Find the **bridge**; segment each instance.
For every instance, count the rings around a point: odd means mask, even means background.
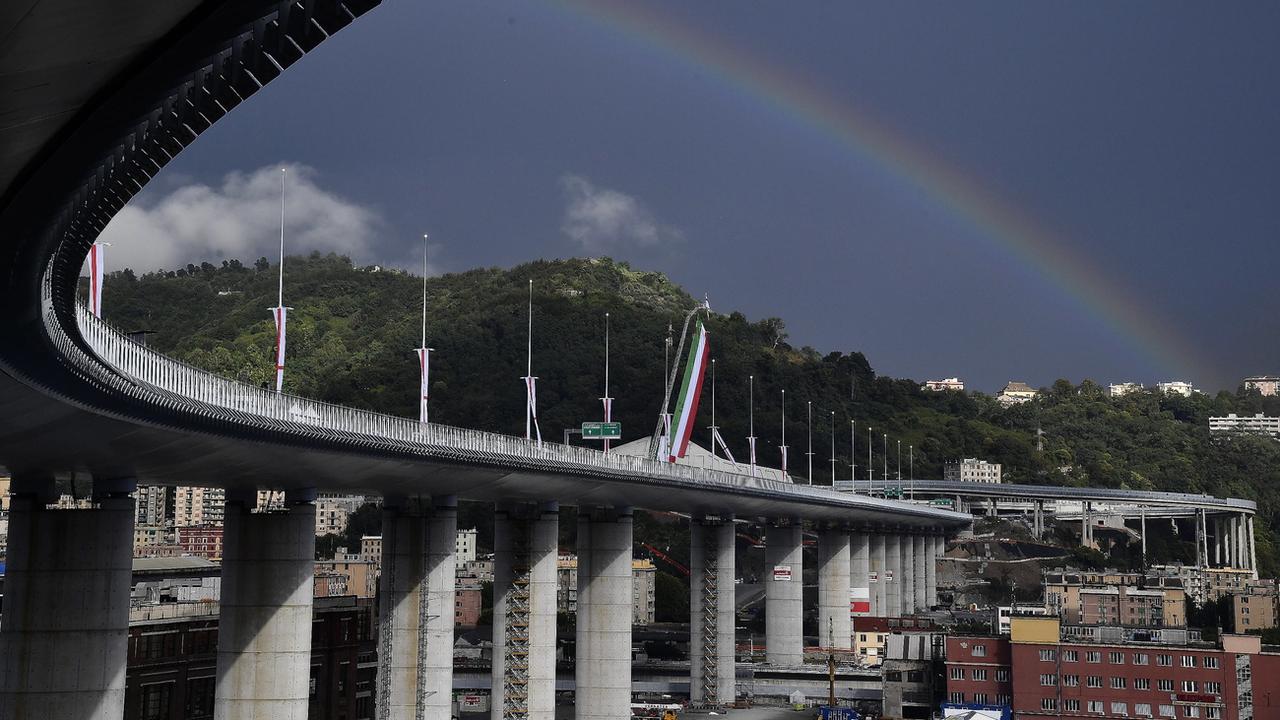
[[[134,490],[139,482],[227,488],[215,701],[217,718],[306,717],[311,635],[315,497],[318,490],[382,493],[385,503],[376,697],[378,717],[449,718],[451,707],[456,503],[461,499],[495,504],[494,717],[550,719],[554,715],[557,539],[560,505],[577,507],[579,570],[575,714],[580,718],[625,718],[630,702],[632,512],[636,507],[693,514],[690,693],[695,701],[730,702],[737,693],[734,653],[734,522],[748,520],[766,525],[767,662],[782,669],[802,662],[802,526],[818,531],[819,622],[839,648],[850,644],[850,596],[862,594],[880,614],[904,614],[933,605],[936,595],[935,557],[971,517],[940,509],[436,425],[271,393],[199,371],[131,342],[76,304],[76,282],[89,247],[114,215],[188,144],[302,57],[377,5],[378,0],[118,0],[35,0],[0,8],[0,99],[0,433],[0,462],[13,476],[4,616],[0,634],[0,718],[119,718],[123,711]],[[87,479],[92,483],[93,509],[61,510],[49,507],[60,481]],[[256,513],[257,489],[284,489],[287,510]]]
[[[1004,509],[1031,515],[1033,533],[1038,539],[1043,533],[1046,507],[1059,519],[1081,521],[1083,544],[1091,544],[1097,520],[1107,514],[1139,522],[1145,551],[1145,520],[1159,518],[1190,518],[1197,551],[1197,565],[1249,570],[1257,577],[1257,565],[1253,523],[1257,510],[1256,501],[1235,498],[1221,498],[1199,493],[1145,491],[1113,488],[1077,487],[929,480],[913,480],[900,486],[905,497],[952,499],[955,510],[997,515]],[[899,490],[898,482],[872,481],[869,493],[883,495]]]

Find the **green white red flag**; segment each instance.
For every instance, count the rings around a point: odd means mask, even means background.
[[[709,357],[708,333],[700,319],[695,330],[695,340],[692,344],[687,358],[683,380],[673,419],[674,423],[672,438],[668,451],[668,462],[674,463],[677,458],[685,456],[694,425]]]

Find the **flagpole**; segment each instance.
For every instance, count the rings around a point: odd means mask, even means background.
[[[788,476],[787,461],[787,452],[788,448],[785,435],[786,427],[785,396],[785,388],[781,392],[781,425],[782,435],[780,448],[782,455],[782,468],[784,479]]]
[[[868,425],[868,461],[867,465],[868,479],[868,496],[874,495],[872,487],[873,481],[873,442],[872,427]]]
[[[835,411],[831,411],[831,484],[833,491],[835,482],[836,470],[835,443],[835,431],[834,427]]]
[[[856,421],[851,420],[851,492],[856,493]]]
[[[887,490],[887,433],[883,433],[883,475],[882,482]]]
[[[283,269],[285,242],[285,195],[287,170],[281,167],[280,217],[279,268],[278,295],[278,306],[283,307]]]
[[[610,313],[605,312],[605,366],[604,389],[604,397],[601,398],[604,405],[605,423],[611,422],[611,405],[612,399],[609,394],[610,346]],[[603,451],[605,455],[609,454],[610,446],[610,441],[607,439],[603,439]]]
[[[716,359],[712,357],[711,362],[712,385],[711,390],[711,417],[712,423],[710,427],[712,434],[710,447],[713,458],[717,458],[716,441],[715,435],[717,430],[716,419]]]
[[[427,283],[429,244],[429,235],[424,232],[423,237],[424,242],[423,261],[422,296],[421,343],[418,353],[420,362],[420,424],[429,424],[429,375],[430,361],[429,354],[434,350],[427,346],[426,336],[427,314]]]
[[[274,315],[277,332],[273,372],[275,377],[276,393],[281,395],[282,389],[285,353],[287,338],[287,311],[283,304],[283,270],[285,247],[285,208],[287,169],[281,167],[280,202],[280,230],[279,253],[278,282],[278,303],[274,311]]]
[[[901,494],[902,485],[901,480],[901,439],[896,440],[897,446],[897,464],[896,477],[898,486],[899,496],[900,498]]]
[[[909,445],[909,466],[910,488],[910,499],[914,502],[914,491],[915,487],[914,472],[914,466],[913,445]]]
[[[533,399],[533,381],[531,361],[532,345],[532,301],[533,281],[531,277],[528,284],[528,305],[527,358],[525,382],[526,386],[526,432],[525,437],[526,441],[532,441]]]

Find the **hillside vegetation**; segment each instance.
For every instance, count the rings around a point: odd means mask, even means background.
[[[878,376],[861,352],[792,347],[780,318],[753,320],[732,312],[713,314],[707,323],[717,370],[716,418],[735,457],[747,457],[748,375],[754,375],[759,462],[777,466],[782,388],[788,390],[787,425],[793,471],[805,472],[806,400],[814,406],[814,483],[830,483],[830,412],[835,411],[837,474],[848,477],[850,420],[858,422],[857,475],[866,479],[866,428],[872,425],[876,440],[872,466],[881,474],[880,434],[889,433],[891,477],[897,460],[893,439],[902,439],[904,476],[908,445],[914,445],[916,476],[939,478],[945,460],[976,456],[1003,464],[1006,482],[1186,491],[1255,499],[1260,503],[1258,551],[1263,571],[1272,576],[1277,565],[1270,532],[1280,508],[1280,443],[1266,438],[1210,438],[1206,424],[1210,414],[1280,412],[1280,400],[1242,392],[1185,398],[1140,391],[1112,400],[1097,383],[1060,380],[1034,401],[1006,409],[984,394],[922,392],[917,381]],[[534,280],[533,363],[543,438],[559,441],[564,429],[602,416],[604,314],[611,314],[610,390],[627,440],[651,434],[664,393],[662,363],[669,324],[679,332],[684,315],[698,301],[663,276],[602,258],[531,262],[508,270],[487,268],[428,279],[427,339],[432,348],[432,421],[511,434],[523,434],[528,281]],[[286,304],[291,306],[286,392],[415,418],[418,367],[412,350],[420,344],[422,280],[403,272],[353,267],[345,257],[315,255],[286,259]],[[223,375],[263,386],[269,382],[274,331],[269,310],[276,302],[276,269],[263,258],[250,267],[236,261],[137,276],[128,270],[111,273],[104,290],[105,318],[122,330],[151,330],[150,343],[162,352]],[[711,382],[707,379],[694,441],[709,445]],[[1036,428],[1043,429],[1043,451],[1037,450]]]

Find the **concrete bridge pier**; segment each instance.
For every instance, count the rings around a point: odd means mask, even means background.
[[[578,528],[578,579],[575,677],[576,683],[575,716],[578,720],[613,720],[630,716],[631,686],[631,651],[633,611],[632,551],[633,535],[632,509],[628,507],[612,508],[580,508]]]
[[[375,693],[376,717],[380,720],[415,717],[430,720],[447,720],[451,717],[456,527],[456,500],[451,496],[429,498],[387,498],[384,503],[382,561],[380,584],[378,679]]]
[[[884,537],[885,570],[883,579],[885,603],[882,607],[882,615],[886,617],[898,617],[902,615],[901,588],[903,584],[901,580],[902,570],[901,537],[894,532],[890,531]]]
[[[1256,537],[1254,533],[1254,516],[1248,516],[1244,518],[1245,526],[1245,535],[1248,548],[1248,567],[1252,572],[1253,579],[1258,579],[1258,569],[1256,557]]]
[[[555,710],[558,530],[559,510],[557,502],[548,502],[539,506],[499,507],[495,520],[494,545],[494,587],[491,718],[497,720],[507,717],[519,717],[531,720],[553,720]]]
[[[118,720],[124,711],[134,507],[131,481],[93,480],[94,509],[50,510],[45,506],[57,500],[52,477],[18,474],[12,479],[3,623],[0,636],[0,717],[8,719],[80,718]]]
[[[870,581],[871,607],[872,615],[878,617],[886,617],[892,614],[888,612],[886,536],[882,533],[876,532],[868,535],[869,553],[869,571],[876,576],[874,581]]]
[[[925,587],[926,603],[929,608],[939,605],[937,586],[937,572],[938,560],[942,554],[941,548],[945,547],[945,538],[935,534],[925,536],[926,553],[925,574]]]
[[[868,615],[871,601],[871,595],[869,579],[870,567],[870,535],[865,532],[860,531],[851,533],[850,542],[850,552],[851,560],[850,571],[851,579],[850,596],[851,608],[854,615]]]
[[[803,661],[803,589],[802,528],[799,519],[775,521],[766,528],[765,596],[766,606],[766,661],[773,665],[800,665]]]
[[[694,702],[731,703],[736,699],[735,658],[735,578],[736,568],[734,523],[732,516],[696,518],[691,524],[690,565],[690,697]]]
[[[914,556],[914,571],[913,586],[915,591],[914,600],[914,608],[916,612],[923,612],[928,610],[931,604],[928,591],[927,582],[928,569],[933,567],[933,560],[927,549],[931,537],[923,534],[915,534],[911,537]]]
[[[851,648],[850,594],[851,585],[850,534],[846,528],[830,527],[821,530],[818,539],[818,646],[846,649]]]
[[[915,610],[915,557],[913,549],[913,535],[903,532],[899,537],[901,580],[899,584],[899,606],[901,615],[913,614]]]
[[[264,717],[305,720],[308,714],[314,583],[315,520],[314,491],[287,492],[284,511],[257,513],[255,491],[228,491],[225,507],[222,574],[215,694],[215,719],[220,720],[254,720]]]

